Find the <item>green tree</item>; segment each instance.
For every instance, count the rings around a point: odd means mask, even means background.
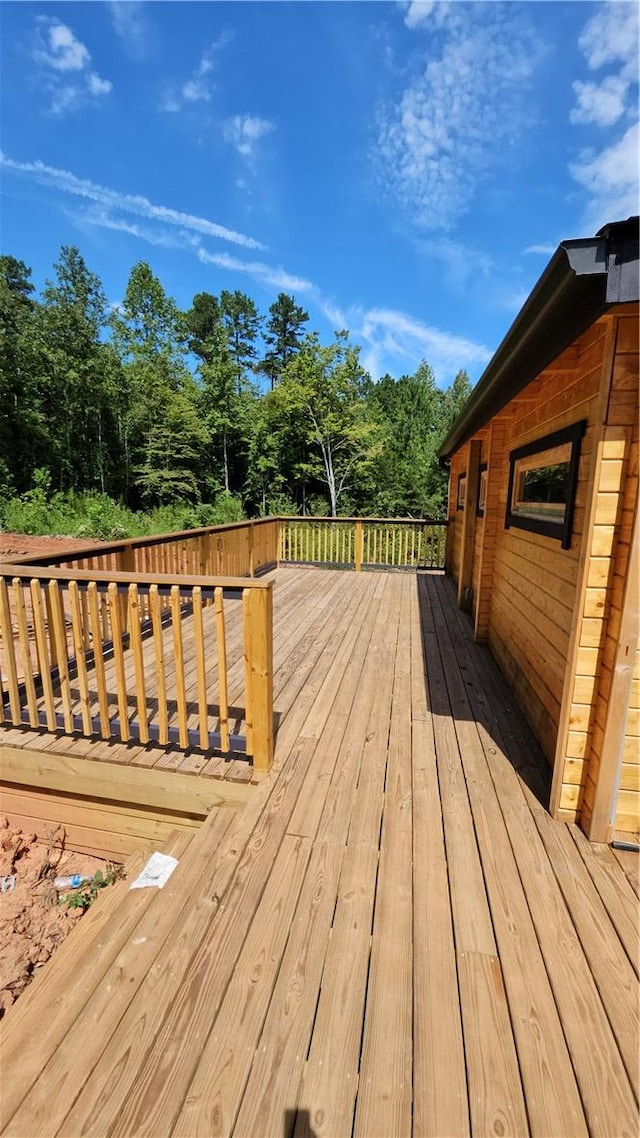
[[[405,375],[396,380],[387,375],[371,388],[370,401],[384,431],[384,444],[378,465],[374,511],[386,516],[428,516],[440,510],[441,481],[437,457],[437,450],[441,434],[441,422],[443,406],[443,393],[437,388],[432,370],[424,360],[413,375]]]
[[[297,305],[294,296],[281,292],[274,303],[270,306],[264,339],[268,347],[259,369],[269,377],[272,390],[287,365],[299,351],[304,337],[304,325],[309,321],[309,315],[302,307]]]
[[[199,470],[208,440],[206,431],[197,412],[194,398],[189,398],[183,391],[176,391],[166,385],[158,387],[156,394],[156,414],[140,446],[140,464],[135,471],[137,485],[144,505],[169,505],[177,499],[195,501],[199,494]]]
[[[107,350],[102,338],[106,320],[106,298],[99,278],[90,271],[77,247],[62,246],[58,262],[54,265],[55,279],[46,283],[41,306],[37,310],[37,330],[42,408],[49,424],[50,462],[55,484],[61,489],[93,486],[100,483],[100,466],[104,467],[106,440],[103,420],[109,413]]]
[[[349,344],[346,333],[338,333],[333,344],[323,348],[315,335],[308,336],[300,351],[288,364],[278,387],[272,394],[273,401],[280,404],[288,418],[297,420],[298,431],[303,423],[308,452],[308,458],[298,465],[299,472],[326,485],[331,515],[336,517],[341,499],[348,493],[353,493],[370,478],[380,445],[378,425],[369,414],[365,395],[368,384],[368,376],[359,363],[359,349]]]
[[[252,366],[257,354],[257,339],[262,321],[255,304],[247,295],[237,290],[231,293],[223,289],[220,299],[222,319],[227,335],[228,349],[236,370],[236,381],[238,393],[243,390],[247,369]]]
[[[24,263],[9,255],[2,255],[0,259],[0,490],[12,487],[21,492],[29,487],[33,470],[47,461],[48,437],[45,420],[42,413],[37,379],[35,321],[36,303],[33,297],[34,288],[30,279],[31,271]]]
[[[125,497],[129,498],[132,480],[137,491],[149,503],[166,499],[159,496],[159,480],[151,475],[150,440],[161,438],[160,444],[153,443],[153,453],[161,453],[165,475],[170,471],[174,487],[191,487],[193,474],[191,463],[196,438],[201,432],[194,430],[197,419],[186,412],[185,401],[195,404],[196,394],[186,364],[188,331],[186,321],[146,262],[140,262],[132,269],[121,307],[112,318],[113,337],[122,364],[115,398],[117,409],[119,435],[123,454],[123,486]],[[174,430],[171,439],[158,423],[159,415],[164,409],[169,416]]]
[[[189,337],[188,344],[190,350],[202,360],[208,361],[210,357],[210,346],[211,338],[221,322],[221,309],[219,299],[214,295],[207,292],[201,292],[194,296],[191,309],[185,314],[185,322]]]

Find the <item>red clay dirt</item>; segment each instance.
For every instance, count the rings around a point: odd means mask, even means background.
[[[28,555],[41,556],[51,554],[71,552],[84,549],[90,544],[98,546],[105,543],[98,540],[68,537],[36,536],[4,532],[0,536],[0,558],[13,557],[23,557]]]
[[[53,883],[54,877],[78,873],[92,875],[99,869],[104,871],[106,862],[97,858],[64,850],[64,827],[58,827],[46,842],[38,841],[34,833],[26,833],[8,822],[7,818],[0,816],[0,886],[4,881],[5,891],[0,893],[0,1019],[29,983],[35,971],[43,965],[69,933],[82,915],[82,908],[70,908],[60,901]],[[6,877],[15,875],[15,888],[7,889]],[[71,891],[60,895],[65,899],[74,895]]]
[[[60,826],[52,832],[47,842],[37,840],[35,834],[26,833],[10,825],[6,818],[0,816],[0,880],[15,874],[15,888],[0,893],[0,1019],[30,982],[35,971],[47,961],[55,949],[66,937],[82,915],[82,909],[60,904],[53,883],[55,877],[76,873],[93,874],[99,869],[104,870],[106,863],[101,859],[64,850],[64,828]],[[0,559],[71,552],[87,547],[88,541],[73,538],[0,533]]]

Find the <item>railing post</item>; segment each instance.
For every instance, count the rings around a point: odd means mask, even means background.
[[[249,576],[253,578],[255,574],[254,539],[254,525],[253,521],[250,521],[248,527],[248,545],[249,567]]]
[[[361,520],[356,520],[355,525],[355,571],[359,573],[362,569],[364,546],[364,537],[363,524]]]
[[[247,749],[252,754],[254,771],[269,771],[273,763],[274,749],[273,718],[273,603],[272,582],[265,588],[244,589],[243,601],[246,707]]]

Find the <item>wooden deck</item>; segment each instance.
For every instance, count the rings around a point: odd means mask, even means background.
[[[281,714],[274,767],[239,813],[216,809],[194,835],[178,835],[168,846],[181,861],[164,890],[105,893],[4,1021],[1,1036],[0,1132],[9,1135],[285,1136],[570,1135],[632,1136],[638,1133],[638,862],[586,842],[579,830],[551,820],[544,807],[550,777],[529,732],[488,652],[472,644],[467,619],[454,605],[450,583],[438,574],[348,573],[286,568],[276,574],[276,709]]]

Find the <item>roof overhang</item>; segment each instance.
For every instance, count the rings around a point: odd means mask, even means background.
[[[440,459],[444,462],[547,367],[613,304],[639,301],[638,217],[603,227],[595,237],[564,241],[560,245],[507,333],[440,447]]]

